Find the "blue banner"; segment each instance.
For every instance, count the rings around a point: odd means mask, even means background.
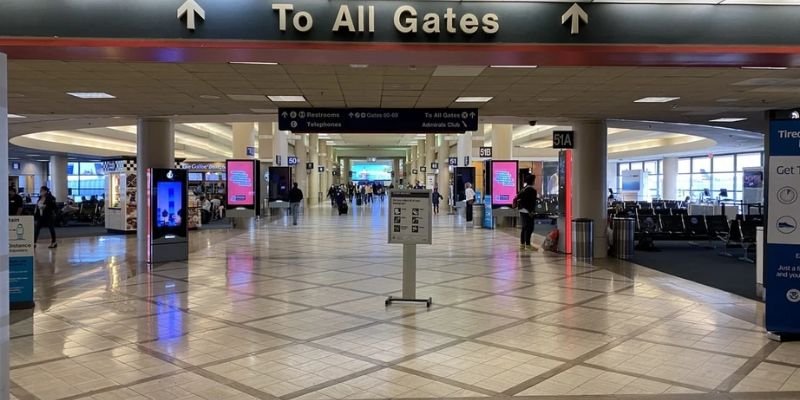
[[[487,229],[494,229],[493,218],[492,199],[492,195],[486,195],[483,200],[484,208],[484,212],[483,227]]]
[[[800,120],[773,120],[770,124],[769,149],[768,200],[767,219],[765,224],[766,240],[765,274],[766,298],[766,330],[776,333],[800,333],[800,232],[797,228],[800,217],[800,203],[797,198],[800,187]]]
[[[32,216],[8,216],[9,224],[9,301],[12,309],[31,308],[34,304],[34,222]]]

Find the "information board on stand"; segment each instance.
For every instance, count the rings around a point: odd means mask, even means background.
[[[10,216],[8,228],[9,248],[9,300],[11,309],[25,309],[34,307],[34,221],[33,216]]]
[[[432,211],[431,190],[390,190],[389,199],[388,244],[403,244],[403,264],[402,297],[396,298],[390,295],[384,304],[388,307],[395,302],[425,303],[427,307],[431,307],[433,298],[421,299],[416,299],[416,244],[432,244]]]
[[[794,336],[800,335],[800,230],[798,230],[798,215],[800,183],[800,119],[772,119],[770,123],[768,161],[768,201],[766,225],[765,277],[766,293],[766,330],[781,339],[784,335]]]

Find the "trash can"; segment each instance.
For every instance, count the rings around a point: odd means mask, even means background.
[[[631,218],[614,218],[613,223],[613,242],[615,253],[617,258],[626,260],[632,258],[634,251],[635,220]]]
[[[485,205],[476,203],[472,205],[473,211],[473,226],[479,228],[483,227],[483,223],[485,211]]]
[[[573,247],[572,251],[575,258],[579,260],[591,260],[593,257],[593,219],[584,218],[573,219]]]

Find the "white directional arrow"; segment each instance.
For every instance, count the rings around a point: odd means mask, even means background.
[[[185,14],[186,18],[187,29],[191,30],[195,30],[196,26],[195,21],[197,16],[201,19],[205,20],[205,10],[194,0],[186,0],[177,10],[177,18],[180,20]]]
[[[588,14],[575,2],[562,16],[562,25],[571,19],[571,35],[579,34],[579,29],[580,23],[582,20],[584,24],[589,24],[589,19]]]

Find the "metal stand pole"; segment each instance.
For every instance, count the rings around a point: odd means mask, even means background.
[[[394,302],[426,303],[426,307],[430,308],[432,304],[432,298],[424,299],[416,299],[416,244],[403,244],[403,281],[402,298],[394,298],[390,295],[384,304],[388,307]]]

